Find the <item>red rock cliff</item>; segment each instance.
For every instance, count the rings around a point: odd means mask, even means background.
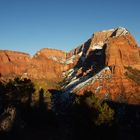
[[[85,91],[90,90],[99,95],[104,97],[109,94],[113,101],[117,101],[120,95],[124,94],[127,99],[129,98],[128,103],[140,103],[140,96],[140,89],[139,85],[125,75],[126,69],[125,67],[130,66],[134,68],[140,69],[140,49],[137,44],[135,40],[128,30],[124,28],[120,27],[118,28],[109,30],[105,30],[100,32],[96,32],[89,40],[73,50],[67,55],[69,62],[72,66],[73,64],[72,69],[68,71],[67,79],[66,81],[67,85],[63,87],[66,92],[75,92],[78,94],[83,94]]]
[[[45,48],[47,49],[43,49],[36,53],[36,55],[31,58],[31,56],[27,54],[13,51],[0,50],[0,75],[3,77],[9,77],[18,76],[27,77],[35,79],[42,79],[42,78],[55,81],[62,79],[62,72],[67,70],[68,68],[68,66],[64,63],[66,59],[66,53],[62,51],[51,49]]]
[[[91,38],[83,44],[67,53],[59,50],[51,49],[44,48],[39,51],[31,58],[28,54],[11,51],[0,51],[0,76],[14,76],[18,75],[27,77],[35,79],[46,79],[54,81],[59,81],[63,79],[62,75],[65,76],[66,81],[64,84],[64,90],[67,92],[73,91],[82,94],[86,90],[91,90],[95,93],[99,92],[99,95],[105,95],[109,93],[111,94],[112,100],[116,100],[120,94],[124,93],[128,98],[131,93],[136,97],[140,97],[140,89],[137,83],[125,76],[126,66],[130,66],[134,68],[140,69],[140,50],[135,40],[129,31],[125,28],[119,27],[119,28],[97,32],[95,32]],[[136,102],[135,100],[131,100],[132,103]]]
[[[62,79],[62,72],[67,70],[68,69],[67,65],[64,64],[66,63],[64,63],[66,59],[66,53],[62,51],[51,49],[46,49],[48,48],[44,49],[43,49],[38,52],[37,53],[32,59],[31,65],[27,72],[30,77],[38,79],[45,78],[49,80],[57,81],[58,80]]]
[[[30,64],[30,58],[29,54],[22,53],[13,51],[1,50],[0,51],[0,72],[1,76],[16,75],[21,75],[26,71],[28,64],[29,62]]]

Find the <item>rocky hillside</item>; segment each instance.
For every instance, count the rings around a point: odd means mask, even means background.
[[[59,50],[45,48],[36,53],[33,57],[27,54],[12,51],[0,50],[0,75],[1,79],[8,78],[15,76],[28,77],[32,79],[45,79],[53,81],[63,81],[63,90],[65,95],[69,95],[69,93],[74,92],[77,94],[83,94],[86,90],[92,91],[98,96],[102,98],[110,98],[115,101],[127,101],[130,103],[140,103],[140,87],[138,83],[131,79],[125,74],[128,70],[127,68],[128,66],[132,68],[140,69],[140,49],[137,44],[135,40],[129,31],[125,28],[119,27],[119,28],[95,32],[90,39],[88,39],[85,43],[67,53]]]
[[[139,67],[140,57],[140,49],[137,44],[133,37],[127,29],[120,27],[121,28],[106,30],[94,33],[92,37],[86,42],[77,48],[71,51],[67,54],[68,62],[66,63],[75,63],[75,62],[78,56],[79,57],[81,58],[77,60],[79,61],[78,65],[77,63],[75,64],[79,66],[77,67],[83,67],[83,69],[88,69],[91,67],[97,67],[98,70],[103,68],[105,66],[109,66],[113,72],[114,73],[118,75],[122,75],[124,72],[124,66],[128,66]],[[71,61],[74,60],[73,62]]]
[[[32,57],[28,54],[12,51],[5,50],[1,50],[0,53],[0,75],[1,79],[10,78],[18,76],[26,78],[37,79],[45,79],[53,81],[59,81],[61,78],[62,72],[67,70],[68,68],[68,66],[64,63],[66,59],[66,53],[62,51],[58,50],[50,49],[46,48],[39,51]]]
[[[67,56],[68,57],[66,62],[71,64],[71,69],[65,73],[66,77],[63,88],[66,93],[73,92],[79,94],[83,94],[86,90],[92,91],[98,96],[106,99],[110,98],[115,101],[125,102],[126,101],[130,103],[140,103],[140,88],[139,84],[128,78],[125,74],[127,71],[126,67],[131,66],[129,67],[140,69],[140,50],[136,42],[130,32],[124,28],[120,27],[116,29],[106,30],[100,32],[96,32],[89,40],[77,48],[69,52]]]

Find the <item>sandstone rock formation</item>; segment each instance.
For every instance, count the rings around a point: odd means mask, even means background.
[[[86,67],[86,70],[88,65],[91,66],[97,67],[102,69],[105,66],[110,66],[112,70],[113,73],[118,74],[120,75],[124,73],[124,66],[135,66],[140,64],[140,49],[137,44],[133,37],[125,28],[120,27],[116,29],[115,29],[100,31],[102,32],[97,32],[86,42],[79,47],[71,51],[67,54],[68,58],[70,58],[74,57],[73,59],[78,57],[79,56],[80,56],[79,63],[82,67]]]
[[[27,71],[29,77],[37,79],[42,79],[42,78],[54,81],[56,81],[62,78],[62,72],[67,70],[68,69],[67,65],[64,64],[64,63],[66,59],[66,53],[58,50],[48,49],[43,49],[38,52],[33,57],[31,61],[31,63]]]
[[[124,96],[128,98],[133,94],[138,97],[140,93],[140,89],[139,85],[124,75],[126,71],[127,71],[125,67],[130,66],[134,68],[140,69],[140,49],[137,44],[135,40],[129,31],[125,28],[119,27],[119,28],[95,32],[90,39],[88,39],[85,43],[67,53],[59,50],[51,49],[46,48],[39,51],[32,57],[24,53],[20,53],[12,51],[0,51],[0,76],[3,77],[17,76],[28,77],[34,79],[45,79],[53,81],[60,81],[65,77],[63,89],[66,94],[69,94],[70,92],[74,92],[78,94],[83,94],[85,91],[90,90],[102,97],[107,98],[109,95],[111,99],[117,101],[119,96]],[[136,101],[137,100],[130,98],[130,103],[135,102],[140,103],[140,100]]]
[[[92,91],[99,96],[103,98],[110,98],[115,101],[122,99],[122,95],[129,103],[140,103],[140,86],[136,83],[124,75],[126,71],[125,67],[130,66],[134,68],[140,69],[140,50],[135,40],[128,30],[124,28],[120,27],[116,29],[106,30],[100,32],[96,32],[90,39],[79,47],[71,51],[67,56],[71,59],[71,64],[73,60],[73,65],[70,70],[66,74],[66,83],[63,88],[66,93],[73,92],[79,94],[83,94],[86,90]]]
[[[0,76],[8,76],[10,77],[16,75],[22,75],[27,69],[28,63],[30,63],[30,58],[29,54],[17,52],[14,51],[0,50]]]
[[[0,53],[0,77],[3,78],[3,77],[8,79],[13,77],[20,76],[25,78],[42,79],[46,79],[54,81],[59,81],[62,77],[62,72],[67,70],[68,69],[68,65],[65,64],[66,57],[66,53],[62,51],[58,50],[50,49],[45,48],[47,49],[43,49],[38,52],[32,57],[28,54],[12,51],[5,50],[1,50]]]

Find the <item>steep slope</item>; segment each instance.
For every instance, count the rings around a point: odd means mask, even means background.
[[[92,91],[98,96],[102,98],[110,98],[115,101],[126,101],[132,103],[140,103],[140,86],[136,83],[125,76],[125,72],[128,70],[124,68],[129,66],[140,69],[140,50],[136,42],[133,37],[127,29],[120,27],[116,29],[106,30],[100,32],[96,32],[90,39],[79,47],[71,51],[67,56],[68,58],[66,62],[71,64],[71,69],[65,73],[66,77],[65,79],[65,83],[63,88],[66,93],[73,92],[78,94],[82,94],[88,90]]]

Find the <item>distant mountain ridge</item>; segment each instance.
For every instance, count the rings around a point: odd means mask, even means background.
[[[13,51],[1,50],[0,53],[0,78],[8,78],[17,76],[26,77],[33,79],[45,79],[53,81],[63,81],[63,85],[62,89],[67,95],[70,92],[74,92],[78,94],[83,94],[85,90],[89,90],[94,92],[99,96],[107,99],[109,95],[112,100],[116,100],[120,95],[125,93],[126,98],[133,94],[136,97],[131,97],[129,101],[131,103],[140,103],[140,86],[125,75],[127,71],[126,67],[130,67],[140,69],[140,49],[134,38],[131,34],[127,29],[122,27],[118,27],[118,28],[100,31],[93,34],[91,38],[77,48],[74,49],[67,53],[63,51],[52,49],[44,48],[39,51],[32,57],[28,54]],[[134,98],[137,97],[138,101]]]

